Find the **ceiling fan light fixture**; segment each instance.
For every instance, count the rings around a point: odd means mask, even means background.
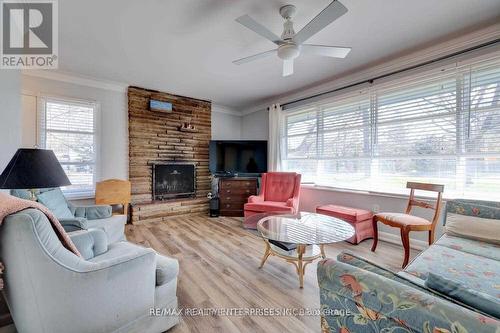
[[[279,37],[267,28],[253,19],[248,15],[244,15],[236,19],[237,22],[264,38],[278,46],[277,48],[233,61],[237,65],[247,63],[273,54],[277,54],[279,58],[283,60],[283,76],[288,76],[293,74],[294,59],[303,53],[306,55],[315,55],[336,58],[345,58],[351,50],[351,47],[304,44],[307,40],[349,11],[339,0],[331,0],[330,4],[308,23],[296,34],[293,25],[293,19],[298,9],[293,5],[287,5],[280,7],[279,13],[285,20],[281,37]]]
[[[277,53],[279,58],[283,60],[292,60],[296,58],[300,55],[300,46],[293,43],[288,43],[290,44],[284,44],[280,46],[279,47]]]

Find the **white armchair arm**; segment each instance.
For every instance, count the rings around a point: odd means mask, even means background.
[[[94,258],[83,267],[80,272],[64,272],[53,278],[51,283],[57,283],[59,290],[64,291],[66,297],[73,297],[79,301],[65,306],[65,311],[79,313],[78,319],[79,323],[75,323],[75,318],[71,323],[61,318],[61,326],[59,331],[63,331],[64,325],[80,332],[111,332],[116,330],[133,319],[148,316],[150,310],[154,305],[156,266],[156,251],[148,249],[125,242],[113,243],[107,253]],[[55,306],[61,308],[60,304]],[[68,306],[73,308],[68,310]]]

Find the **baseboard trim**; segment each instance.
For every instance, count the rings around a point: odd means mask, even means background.
[[[393,244],[397,245],[402,246],[402,244],[400,236],[386,232],[380,232],[379,230],[378,234],[379,236],[379,240],[387,242]],[[425,250],[428,246],[427,242],[410,238],[410,246],[412,249],[419,250]]]

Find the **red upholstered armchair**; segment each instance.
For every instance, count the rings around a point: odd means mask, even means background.
[[[247,203],[244,206],[244,215],[246,219],[256,214],[268,212],[280,212],[293,214],[298,213],[300,189],[301,175],[294,172],[270,172],[262,175],[261,189],[259,196],[250,196]]]

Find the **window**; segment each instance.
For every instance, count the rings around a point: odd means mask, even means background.
[[[40,142],[42,147],[53,150],[71,182],[72,186],[62,187],[63,191],[70,197],[89,197],[94,195],[96,172],[96,115],[97,107],[96,103],[52,98],[42,98],[42,111],[40,115]]]
[[[445,184],[446,194],[450,196],[488,199],[492,197],[500,199],[500,60],[450,70],[427,72],[416,77],[396,80],[379,84],[373,84],[367,89],[287,110],[284,122],[284,158],[282,165],[286,170],[302,172],[304,181],[332,187],[392,193],[406,193],[405,185],[408,180]]]

